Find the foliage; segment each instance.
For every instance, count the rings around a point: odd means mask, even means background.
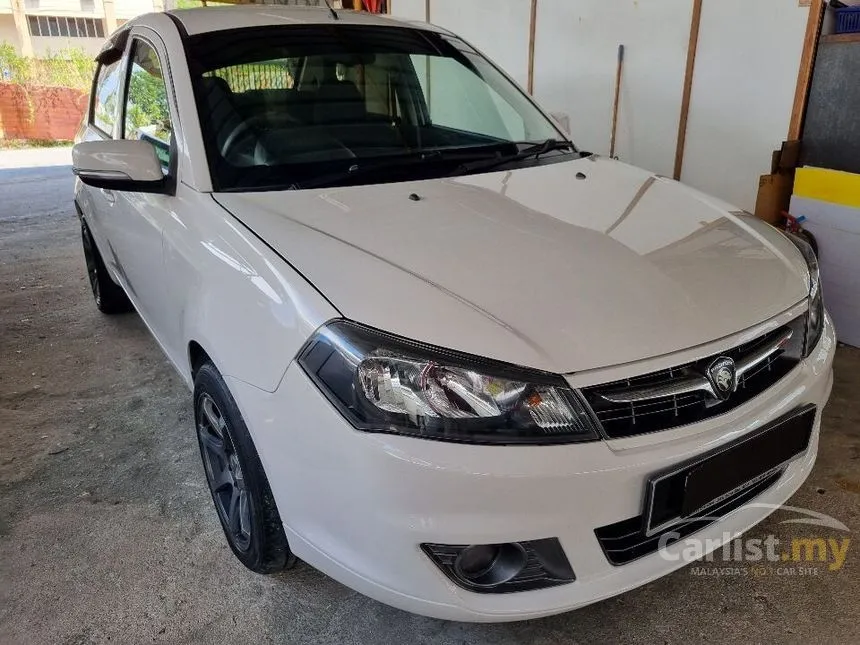
[[[165,85],[161,77],[151,74],[140,68],[136,68],[131,75],[129,93],[129,102],[127,118],[127,123],[136,129],[140,129],[154,126],[155,130],[151,134],[159,138],[169,138],[169,111]]]
[[[72,145],[70,141],[47,139],[0,139],[0,150],[15,150],[33,148],[45,148],[64,147]]]
[[[38,59],[19,55],[10,43],[2,42],[0,46],[0,74],[4,81],[26,85],[68,87],[88,92],[90,88],[95,68],[95,61],[80,48],[71,48],[49,53],[47,57]]]

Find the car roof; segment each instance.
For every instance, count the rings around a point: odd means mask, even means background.
[[[180,21],[189,35],[193,35],[230,29],[283,25],[344,24],[371,26],[406,26],[434,30],[438,29],[426,23],[408,22],[395,19],[389,16],[349,10],[336,10],[337,20],[326,7],[316,7],[273,5],[236,5],[229,6],[174,10],[167,12]]]

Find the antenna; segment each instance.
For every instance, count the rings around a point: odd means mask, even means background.
[[[333,8],[329,1],[330,0],[324,0],[325,3],[334,20],[339,20],[339,16]]]

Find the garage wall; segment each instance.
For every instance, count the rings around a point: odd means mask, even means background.
[[[403,19],[425,21],[426,19],[425,11],[426,5],[425,0],[389,0],[389,4],[391,8],[391,13],[395,16]]]
[[[608,154],[618,44],[626,47],[616,154],[622,160],[671,177],[673,173],[693,0],[537,0],[534,82],[534,95],[548,111],[569,113],[573,138],[580,147],[602,154]],[[754,209],[759,176],[770,171],[771,154],[787,136],[808,11],[795,0],[704,0],[688,124],[682,181],[750,211]],[[530,0],[430,0],[430,20],[463,36],[497,62],[523,86],[527,86]],[[424,0],[392,0],[392,14],[420,20],[424,18]]]
[[[616,0],[609,2],[590,0],[540,0],[538,4],[535,53],[535,96],[546,109],[570,114],[572,139],[583,149],[609,154],[612,108],[619,43],[625,45],[624,78],[622,85],[616,152],[620,159],[665,175],[672,175],[683,85],[692,6],[691,0],[665,0],[646,2],[635,0]]]
[[[461,37],[489,56],[521,85],[525,88],[528,78],[528,59],[530,12],[531,0],[467,0],[431,0],[430,21],[441,26],[452,28]]]
[[[751,211],[754,207],[759,176],[770,172],[772,151],[787,137],[809,7],[799,7],[796,0],[704,0],[689,118],[682,181],[711,193]]]

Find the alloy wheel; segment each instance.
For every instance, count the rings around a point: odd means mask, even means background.
[[[225,419],[212,397],[204,392],[199,396],[197,429],[207,478],[219,516],[231,541],[238,550],[247,551],[251,544],[251,501],[240,462]]]

